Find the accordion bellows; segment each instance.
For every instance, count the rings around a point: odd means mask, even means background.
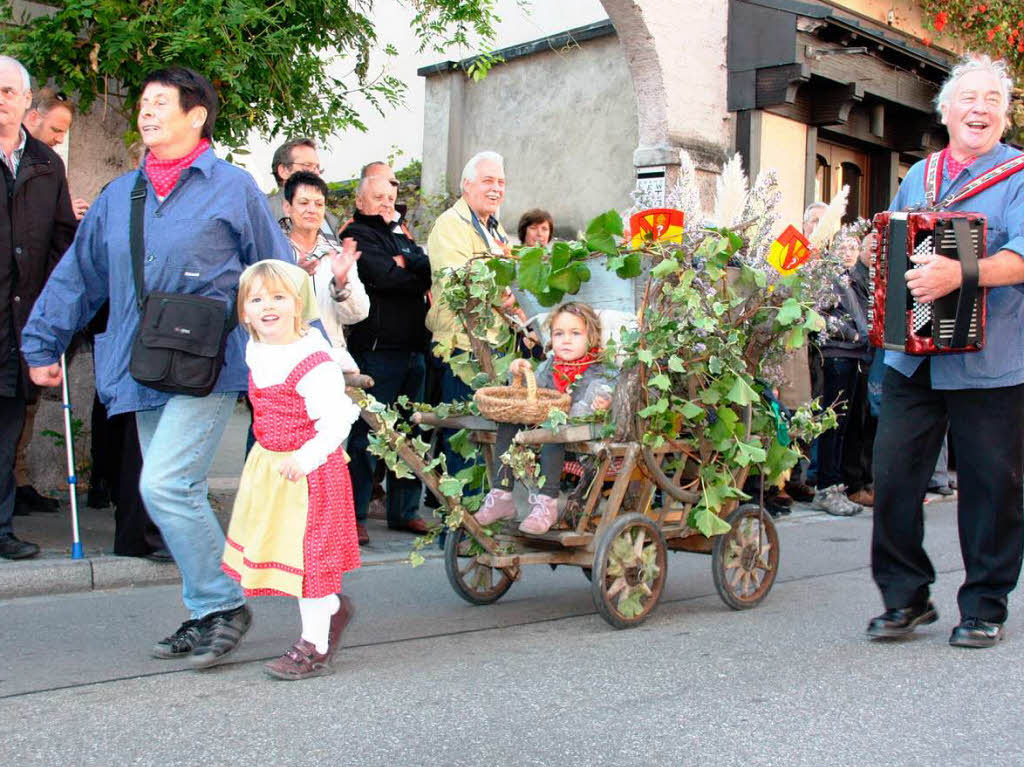
[[[980,351],[984,345],[987,290],[978,286],[978,260],[985,257],[986,235],[986,218],[981,214],[961,212],[884,212],[875,215],[873,222],[877,237],[877,245],[869,269],[872,285],[869,296],[868,317],[871,343],[875,346],[920,355]],[[915,267],[910,256],[933,253],[960,261],[963,278],[961,288],[933,302],[923,303],[916,301],[908,289],[905,277],[906,271]]]

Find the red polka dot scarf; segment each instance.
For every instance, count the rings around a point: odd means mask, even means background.
[[[151,153],[147,153],[144,163],[144,169],[153,186],[156,193],[160,198],[166,198],[174,188],[183,170],[188,167],[205,151],[210,147],[210,142],[203,137],[191,152],[185,156],[177,159],[162,160],[157,158]]]
[[[600,347],[593,347],[582,357],[573,361],[564,361],[555,354],[553,362],[553,378],[556,389],[562,393],[566,392],[570,385],[592,365],[600,360],[601,351]]]

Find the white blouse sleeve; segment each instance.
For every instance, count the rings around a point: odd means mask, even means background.
[[[333,277],[328,261],[325,268],[317,270],[314,276],[318,307],[322,317],[329,316],[340,326],[357,324],[368,316],[370,307],[368,295],[360,279],[355,264],[350,270],[345,288],[350,292],[344,301],[337,301],[333,298],[330,284]]]
[[[309,473],[325,463],[329,455],[345,443],[352,425],[359,416],[360,410],[345,393],[345,383],[341,368],[335,363],[323,363],[310,370],[297,384],[296,390],[304,400],[308,415],[314,422],[317,434],[296,451],[294,456],[305,473]]]

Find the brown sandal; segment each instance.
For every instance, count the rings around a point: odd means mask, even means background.
[[[331,652],[323,654],[318,653],[314,645],[306,640],[300,639],[297,643],[280,657],[273,661],[266,663],[264,667],[268,674],[279,679],[291,681],[300,680],[334,673],[330,663]]]

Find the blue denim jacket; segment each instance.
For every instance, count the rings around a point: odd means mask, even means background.
[[[160,407],[172,396],[137,383],[128,373],[130,349],[139,321],[131,267],[129,236],[130,196],[137,170],[113,180],[89,209],[72,244],[51,275],[30,316],[22,336],[22,353],[31,368],[55,363],[75,332],[84,327],[109,297],[110,313],[106,331],[95,338],[96,389],[111,415]],[[178,183],[162,203],[149,183],[145,208],[144,290],[203,295],[225,300],[225,311],[233,310],[240,272],[249,264],[269,257],[292,261],[292,249],[269,210],[266,199],[247,172],[219,159],[210,148],[183,171]],[[228,340],[224,366],[214,392],[243,391],[247,389],[247,371],[244,360],[246,332],[238,326]]]
[[[1024,383],[1024,284],[988,289],[986,339],[983,351],[930,356],[932,388],[945,390],[958,389],[996,388]],[[1024,257],[1024,170],[978,194],[950,207],[950,210],[980,213],[987,217],[987,255],[1006,249]],[[1019,151],[1001,143],[966,168],[953,180],[943,171],[939,200],[993,167],[1018,155]],[[920,161],[910,169],[890,207],[891,211],[900,211],[925,202],[924,183],[924,161]],[[910,378],[925,358],[887,350],[884,363]]]

